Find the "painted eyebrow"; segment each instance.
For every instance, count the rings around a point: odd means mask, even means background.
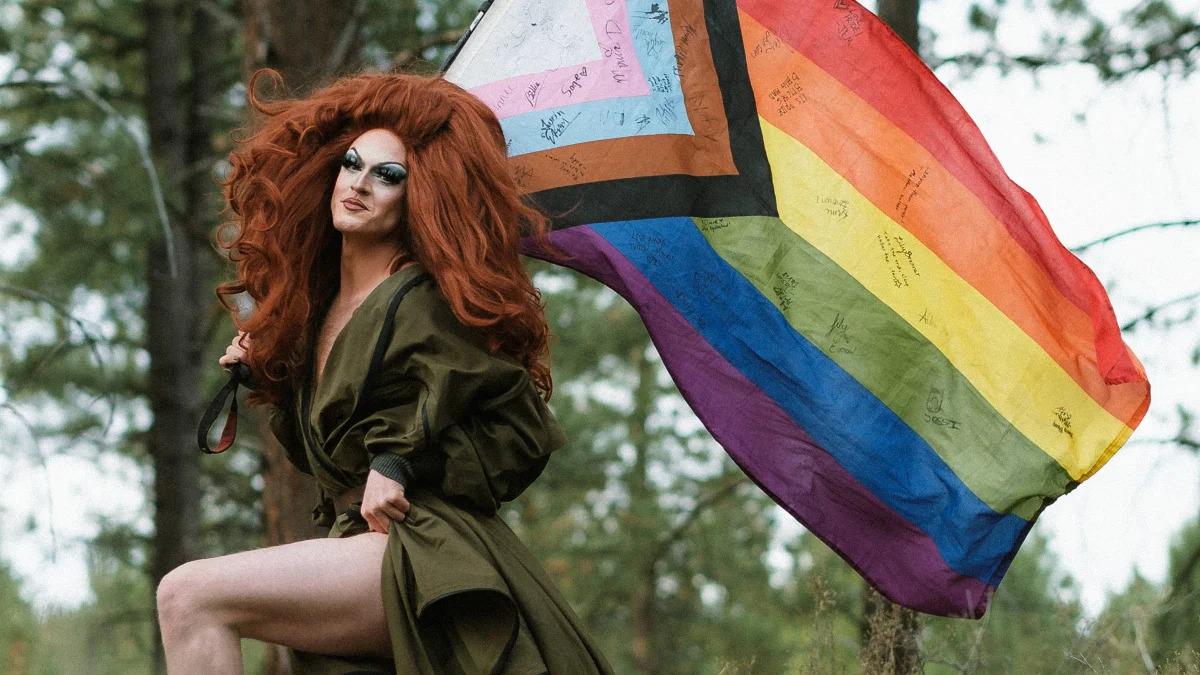
[[[396,165],[407,171],[406,165],[402,162],[395,160],[389,160],[372,165],[372,168],[388,165]],[[362,157],[358,150],[353,145],[347,152],[353,152],[361,161]]]

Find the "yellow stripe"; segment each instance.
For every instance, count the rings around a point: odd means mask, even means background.
[[[767,155],[772,169],[781,219],[794,231],[842,267],[932,342],[997,410],[1034,443],[1061,464],[1074,480],[1082,480],[1100,467],[1133,431],[1094,401],[1036,342],[910,233],[885,214],[814,153],[797,140],[760,118]],[[927,196],[937,187],[920,184],[921,175],[912,177],[919,196]],[[954,236],[973,236],[966,229]],[[840,215],[831,218],[830,207]],[[918,371],[922,364],[910,364]]]

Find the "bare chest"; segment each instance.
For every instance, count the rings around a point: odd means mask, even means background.
[[[318,336],[315,356],[316,378],[317,382],[321,381],[322,375],[334,342],[353,314],[357,306],[339,306],[336,302],[327,315]]]

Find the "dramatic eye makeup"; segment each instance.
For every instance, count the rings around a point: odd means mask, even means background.
[[[386,183],[393,184],[399,184],[407,175],[407,169],[402,165],[395,162],[388,162],[377,165],[372,172]]]
[[[354,148],[350,148],[343,157],[341,161],[341,167],[350,170],[357,170],[362,168],[362,159]]]
[[[382,182],[389,185],[399,184],[407,175],[407,170],[402,163],[389,161],[380,163],[372,167],[371,175],[377,178]],[[364,169],[364,162],[356,149],[352,147],[346,152],[341,161],[341,168],[351,172],[356,172]]]

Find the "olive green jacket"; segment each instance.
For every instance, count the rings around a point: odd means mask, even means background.
[[[403,523],[392,523],[382,572],[382,587],[395,664],[295,653],[297,672],[394,671],[408,673],[576,673],[609,672],[609,667],[543,569],[497,514],[501,503],[516,498],[544,469],[550,453],[564,444],[563,435],[525,369],[512,358],[488,350],[483,332],[461,324],[431,278],[417,265],[409,265],[379,284],[356,310],[334,342],[321,379],[313,389],[311,374],[299,387],[290,407],[273,410],[270,426],[297,467],[314,476],[320,493],[314,519],[331,528],[330,537],[352,536],[368,530],[355,507],[335,514],[331,497],[364,484],[371,467],[403,483],[412,507]]]

